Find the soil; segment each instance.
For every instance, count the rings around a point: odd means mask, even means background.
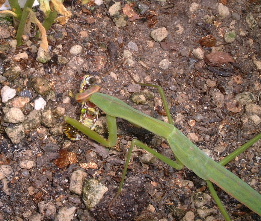
[[[261,87],[261,38],[260,34],[261,20],[261,2],[252,0],[228,1],[205,0],[187,1],[121,1],[121,9],[114,15],[110,12],[115,1],[103,1],[102,5],[90,4],[83,5],[76,1],[65,2],[66,8],[74,13],[66,25],[54,24],[48,32],[51,60],[44,65],[36,60],[39,43],[33,33],[25,41],[24,46],[14,47],[15,29],[9,21],[1,20],[0,88],[7,86],[16,90],[16,96],[6,102],[0,101],[0,166],[10,166],[12,172],[1,177],[0,190],[0,220],[158,220],[224,220],[210,194],[205,181],[186,168],[179,171],[150,156],[143,150],[135,149],[128,171],[126,181],[121,195],[112,202],[119,185],[127,151],[133,138],[138,138],[166,156],[175,159],[174,155],[166,141],[123,120],[118,118],[118,142],[116,148],[107,149],[83,136],[79,141],[72,141],[63,133],[64,116],[69,116],[79,120],[81,104],[75,101],[74,96],[79,91],[82,78],[87,74],[93,76],[102,88],[100,92],[117,97],[137,109],[155,118],[167,121],[162,110],[161,98],[155,88],[137,85],[134,81],[161,85],[165,91],[175,125],[201,149],[217,162],[260,133],[261,117],[260,91]],[[231,171],[261,193],[261,142],[258,142],[226,166]],[[107,188],[99,203],[90,209],[86,208],[81,193],[75,193],[70,188],[73,171],[82,170],[86,180],[94,179]],[[259,216],[217,187],[218,194],[234,220],[261,220]],[[18,107],[26,118],[20,122],[11,122],[6,117],[8,110],[13,107]],[[47,103],[43,110],[34,110],[34,103],[41,96]],[[151,31],[165,27],[163,39],[152,38]],[[7,128],[13,129],[20,125],[24,127],[12,140]],[[141,103],[133,101],[134,94],[144,98]],[[23,52],[28,55],[20,59],[15,56]],[[74,53],[71,48],[77,45],[80,50]]]

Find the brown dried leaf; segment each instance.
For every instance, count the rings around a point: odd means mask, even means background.
[[[203,46],[207,47],[211,47],[215,46],[217,41],[215,37],[212,35],[208,35],[204,37],[202,37],[199,41],[200,45]]]
[[[148,26],[151,28],[155,26],[158,22],[158,16],[156,12],[154,11],[148,11],[150,12],[146,15],[146,19],[148,20]]]
[[[217,51],[218,52],[213,52],[207,55],[206,56],[206,60],[212,64],[213,65],[217,65],[226,64],[232,62],[234,62],[234,60],[232,56],[225,52],[221,52]]]
[[[59,159],[58,157],[54,162],[59,168],[64,168],[70,165],[71,164],[77,163],[78,162],[77,155],[76,153],[67,151],[68,150],[61,150],[60,153]]]
[[[125,4],[125,6],[123,8],[123,13],[128,16],[128,18],[132,21],[137,20],[141,18],[134,10],[130,5],[131,4]]]
[[[228,4],[228,0],[221,0],[220,3],[224,4],[222,5],[227,5]]]
[[[38,27],[41,34],[41,39],[40,48],[42,48],[46,53],[49,49],[48,48],[48,43],[46,30],[37,18],[35,14],[36,13],[31,10],[32,9],[27,9],[30,11],[30,15],[28,20],[29,24],[31,22],[35,23]]]

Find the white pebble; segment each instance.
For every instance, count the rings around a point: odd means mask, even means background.
[[[4,86],[1,90],[1,92],[2,102],[5,103],[9,100],[13,98],[16,94],[16,90],[11,88],[8,86]]]
[[[81,53],[83,49],[81,45],[75,45],[71,47],[70,52],[72,55],[77,55]]]
[[[37,99],[36,99],[34,103],[34,106],[35,110],[43,110],[44,109],[46,105],[46,101],[41,97]]]

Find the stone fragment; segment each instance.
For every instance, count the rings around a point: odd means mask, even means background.
[[[218,12],[221,18],[223,18],[223,19],[228,17],[229,15],[230,17],[230,13],[229,8],[221,3],[219,3],[218,6]]]
[[[52,219],[53,220],[55,216],[56,212],[56,207],[54,203],[50,202],[48,202],[42,201],[38,203],[39,212],[45,217],[49,219]]]
[[[168,69],[171,63],[170,62],[168,59],[164,59],[160,61],[159,66],[161,69],[166,70]]]
[[[120,1],[115,3],[109,8],[109,12],[110,16],[114,16],[118,14],[121,9],[121,2]]]
[[[71,176],[70,183],[70,188],[69,186],[70,191],[76,194],[81,195],[82,193],[83,184],[84,180],[87,176],[87,173],[81,170],[77,170],[73,172]]]
[[[198,47],[198,48],[192,50],[192,54],[198,59],[200,60],[204,59],[204,50],[202,48]]]
[[[6,133],[9,138],[11,139],[12,143],[16,144],[20,143],[21,140],[25,137],[25,133],[23,125],[15,125],[13,126],[8,126],[5,130]]]
[[[259,115],[257,116],[261,116],[261,106],[260,106],[256,104],[250,103],[252,104],[247,104],[245,108],[247,113]]]
[[[13,170],[11,166],[9,165],[1,165],[0,168],[0,180],[1,180],[5,178],[14,172],[13,171]]]
[[[5,122],[12,123],[19,123],[24,121],[25,119],[25,117],[22,111],[18,108],[13,107],[9,109],[8,109],[5,114],[4,119]]]
[[[46,102],[41,96],[40,98],[36,99],[34,103],[34,106],[35,110],[43,110],[45,107],[47,103]]]
[[[1,94],[2,102],[5,103],[9,100],[13,98],[13,96],[14,98],[16,94],[16,90],[11,88],[8,86],[4,86],[1,90]]]
[[[51,110],[47,110],[43,112],[42,115],[42,123],[47,127],[54,127],[56,123],[56,122],[55,118]]]
[[[234,31],[230,31],[226,33],[225,32],[224,38],[225,42],[230,43],[234,42],[236,38],[236,32]]]
[[[36,165],[35,161],[29,160],[22,160],[21,162],[20,160],[19,166],[23,169],[31,169],[36,166]]]
[[[160,42],[164,40],[168,35],[168,32],[166,28],[165,27],[161,27],[161,28],[156,29],[151,32],[151,36],[155,41]]]
[[[103,197],[103,196],[108,190],[108,188],[104,185],[100,183],[96,180],[94,179],[90,179],[85,182],[83,189],[83,200],[87,208],[91,209],[97,205]]]
[[[15,61],[26,60],[28,59],[28,54],[25,52],[21,52],[23,53],[20,53],[14,56],[14,58],[13,58]]]
[[[77,55],[82,53],[83,49],[81,45],[75,45],[70,48],[70,53],[73,55]]]
[[[66,208],[68,207],[62,207],[59,211],[57,216],[55,220],[58,221],[69,221],[73,220],[74,216],[75,213],[77,208],[75,207]]]

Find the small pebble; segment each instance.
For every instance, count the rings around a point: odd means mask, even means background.
[[[27,97],[17,97],[13,99],[12,103],[13,107],[22,108],[28,103],[29,103],[30,99]]]
[[[50,202],[49,202],[42,201],[38,203],[39,212],[46,217],[50,219],[54,220],[54,217],[56,213],[56,207],[54,203]]]
[[[236,100],[230,100],[226,102],[226,106],[227,110],[228,110],[234,113],[238,113],[242,111],[243,110],[243,106]]]
[[[13,96],[14,98],[16,94],[16,90],[11,88],[8,86],[4,86],[1,90],[1,92],[2,102],[5,103],[9,100],[13,98]]]
[[[195,133],[188,133],[188,137],[191,141],[196,142],[200,141],[199,140],[199,136]]]
[[[83,200],[86,206],[86,207],[90,209],[95,207],[100,201],[103,197],[103,196],[108,190],[108,189],[105,185],[94,179],[89,179],[84,183],[83,192]]]
[[[46,102],[41,96],[40,98],[36,99],[34,103],[34,106],[35,110],[43,110],[45,107],[47,103]]]
[[[204,50],[201,48],[195,48],[197,49],[193,49],[192,52],[192,53],[195,57],[196,58],[200,60],[204,59]]]
[[[31,169],[36,166],[36,163],[34,161],[30,160],[22,160],[24,161],[20,161],[19,166],[23,169]]]
[[[168,32],[166,28],[164,27],[156,29],[151,32],[151,36],[155,41],[160,42],[165,39],[168,35]]]
[[[42,221],[43,219],[42,215],[38,213],[31,215],[28,219],[28,221]]]
[[[138,51],[138,47],[136,43],[132,41],[131,40],[128,44],[128,48],[131,50],[136,51]]]
[[[234,42],[236,38],[236,32],[235,31],[231,31],[226,33],[225,32],[224,38],[225,42],[230,43]]]
[[[132,97],[131,95],[131,100],[136,104],[145,104],[147,101],[145,96],[143,95],[145,94],[139,93],[133,93]]]
[[[261,60],[257,60],[255,57],[252,57],[253,62],[255,65],[257,69],[257,70],[261,70]]]
[[[79,170],[74,171],[71,176],[70,181],[70,188],[69,186],[70,191],[76,194],[81,195],[82,193],[83,184],[84,180],[87,176],[87,173],[79,169]]]
[[[228,18],[226,17],[230,16],[230,12],[227,6],[226,6],[221,3],[219,3],[218,6],[218,12],[221,18]]]
[[[189,11],[193,13],[193,12],[197,11],[200,6],[198,3],[193,2],[190,6]]]
[[[170,65],[170,61],[168,59],[164,59],[160,61],[159,66],[160,68],[164,70],[168,69]]]
[[[74,215],[76,211],[77,208],[75,207],[66,208],[68,207],[62,207],[59,211],[57,217],[54,219],[57,221],[70,221],[74,219]]]
[[[12,142],[12,143],[16,144],[20,143],[21,140],[25,137],[25,133],[23,125],[17,125],[13,126],[8,126],[5,130],[5,131],[7,135],[10,139]]]
[[[188,211],[183,218],[182,221],[193,221],[195,218],[195,216],[193,212],[192,211]]]
[[[110,16],[114,16],[118,14],[121,9],[121,2],[120,1],[115,3],[109,8],[109,12]]]
[[[119,17],[114,19],[115,25],[118,27],[125,27],[127,24],[127,22],[124,15],[120,15]]]
[[[41,95],[43,95],[48,94],[48,93],[51,89],[52,86],[51,85],[47,78],[39,77],[37,77],[32,80],[33,84],[33,89],[34,87],[35,91]]]
[[[25,52],[21,52],[23,53],[18,53],[20,54],[15,55],[13,59],[16,61],[20,61],[21,59],[26,60],[28,59],[28,54]]]
[[[77,55],[81,53],[83,49],[81,45],[75,45],[71,47],[70,52],[72,55]]]
[[[0,180],[1,180],[5,178],[14,172],[13,171],[13,170],[11,166],[9,165],[1,165],[0,168]]]
[[[11,36],[10,32],[6,26],[2,26],[4,27],[0,27],[0,39],[3,39],[11,37]],[[4,0],[3,4],[5,2]]]
[[[250,103],[252,104],[247,104],[245,108],[247,113],[255,114],[259,116],[261,116],[261,106],[257,105],[258,104],[254,104]]]
[[[9,109],[8,109],[5,114],[4,120],[5,122],[14,123],[19,123],[24,121],[25,119],[25,117],[23,113],[19,108],[14,107]]]
[[[53,115],[53,114],[51,110],[47,110],[43,112],[42,115],[42,121],[43,125],[45,125],[47,127],[54,127],[56,123],[55,118]]]
[[[251,117],[250,115],[250,119],[254,122],[255,125],[259,125],[261,122],[261,118],[257,115],[252,115]]]
[[[146,13],[149,9],[149,6],[143,3],[138,2],[138,5],[137,5],[141,15],[145,14],[145,11]]]
[[[95,2],[94,0],[95,4],[99,6],[103,4],[103,0],[95,0]]]

